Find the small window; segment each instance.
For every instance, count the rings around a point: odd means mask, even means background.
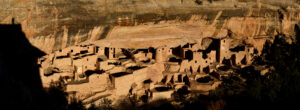
[[[88,62],[88,57],[87,60]]]
[[[59,51],[60,52],[62,52],[61,48]]]
[[[207,64],[207,61],[206,62]]]
[[[73,52],[73,50],[70,51]]]
[[[197,63],[197,61],[194,62]]]
[[[164,48],[161,49],[164,50]]]

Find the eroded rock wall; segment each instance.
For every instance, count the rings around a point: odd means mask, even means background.
[[[50,54],[50,52],[86,41],[93,41],[106,38],[116,34],[123,35],[124,31],[118,31],[115,34],[115,28],[118,24],[118,20],[123,19],[133,22],[130,26],[135,26],[145,24],[154,26],[163,22],[170,24],[174,24],[182,26],[179,32],[190,37],[222,37],[227,34],[228,30],[233,33],[234,36],[242,38],[273,35],[279,32],[287,34],[293,34],[293,25],[299,23],[300,14],[299,5],[292,0],[285,1],[283,0],[274,2],[265,0],[255,1],[251,1],[243,0],[243,2],[227,0],[210,3],[204,0],[202,5],[198,5],[192,0],[63,0],[65,1],[57,0],[2,0],[0,3],[0,23],[9,25],[14,17],[15,23],[21,23],[24,31],[27,37],[33,45]],[[200,28],[196,31],[188,27],[190,25]],[[173,37],[182,37],[182,34],[174,34]],[[152,35],[160,35],[160,32]],[[153,27],[146,29],[149,30],[153,29]],[[130,37],[125,38],[130,40]]]

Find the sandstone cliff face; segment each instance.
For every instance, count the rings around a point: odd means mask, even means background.
[[[230,32],[232,36],[244,39],[250,37],[272,36],[279,32],[292,35],[294,24],[299,24],[300,16],[299,5],[293,0],[281,0],[277,1],[263,0],[247,0],[250,2],[237,2],[240,0],[226,0],[211,3],[204,1],[202,5],[198,5],[192,0],[63,0],[65,1],[57,0],[2,0],[0,3],[0,22],[6,24],[11,23],[11,19],[14,18],[16,23],[21,23],[24,31],[32,44],[44,51],[48,53],[63,48],[83,42],[95,41],[102,39],[129,40],[133,37],[140,38],[147,36],[156,36],[155,39],[168,38],[192,38],[215,37],[224,37]],[[119,21],[123,22],[131,26],[118,26]]]

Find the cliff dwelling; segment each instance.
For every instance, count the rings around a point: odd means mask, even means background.
[[[205,109],[214,109],[229,108],[234,104],[243,103],[242,98],[257,99],[261,101],[249,100],[243,102],[247,103],[252,101],[261,105],[276,105],[284,102],[285,96],[292,99],[294,98],[284,94],[294,94],[285,92],[299,87],[297,81],[288,83],[287,79],[300,79],[297,76],[299,60],[298,48],[300,17],[300,0],[63,0],[0,0],[0,73],[8,83],[3,84],[13,84],[19,87],[15,90],[22,90],[22,95],[28,95],[20,99],[11,94],[7,95],[17,102],[26,103],[24,109],[39,109],[49,105],[49,109],[70,109],[73,102],[83,105],[84,109],[95,107],[111,107],[115,109],[141,109],[145,107],[156,107],[157,102],[163,102],[181,109],[191,109],[185,106],[201,103]],[[62,102],[57,101],[49,104],[52,100],[56,100],[54,96],[45,96],[46,92],[53,92],[52,88],[58,86]],[[34,80],[40,91],[34,92],[31,85],[21,78]],[[30,74],[25,72],[29,69],[34,69],[37,77],[29,78]],[[291,73],[293,77],[288,77],[281,72]],[[40,98],[45,98],[47,104],[42,104]],[[35,53],[36,49],[45,53],[41,54]],[[8,106],[17,107],[12,101]],[[230,103],[232,97],[238,101]],[[15,71],[23,75],[14,75]],[[273,87],[277,90],[269,90]],[[262,91],[268,90],[268,94]],[[248,94],[245,98],[242,94]],[[6,46],[7,42],[12,44]],[[128,104],[131,108],[126,108]]]

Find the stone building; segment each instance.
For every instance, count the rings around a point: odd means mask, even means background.
[[[84,65],[84,71],[86,71],[91,70],[89,71],[94,71],[99,69],[99,64],[97,55],[93,55],[91,56],[87,56],[82,59],[82,65]]]
[[[166,46],[161,46],[163,47],[158,47],[156,50],[155,59],[156,57],[156,62],[166,62],[168,59],[170,55],[171,57],[172,53],[172,49]]]
[[[104,56],[105,54],[105,47],[100,47],[96,46],[96,52],[98,56]]]
[[[223,38],[225,39],[221,39],[220,42],[220,60],[219,61],[221,62],[225,59],[229,59],[231,56],[230,49],[229,51],[230,47],[230,46],[232,39],[228,38]]]
[[[134,59],[137,61],[148,61],[152,60],[153,56],[153,53],[148,50],[150,49],[137,49],[134,53],[133,51],[134,57]]]
[[[107,85],[104,87],[109,87],[113,89],[113,94],[117,96],[125,96],[134,94],[139,97],[148,96],[153,100],[164,98],[170,98],[173,92],[182,88],[187,88],[192,91],[208,91],[216,88],[220,84],[219,77],[225,72],[219,70],[219,67],[224,66],[243,66],[251,64],[254,56],[258,55],[257,49],[259,45],[251,45],[243,40],[239,40],[226,37],[227,38],[216,39],[208,38],[202,39],[201,44],[197,43],[189,43],[175,47],[162,46],[157,48],[127,49],[111,47],[102,47],[91,45],[79,45],[66,48],[44,58],[39,60],[43,68],[50,68],[51,71],[47,73],[47,77],[42,78],[46,82],[63,77],[68,82],[88,83],[90,88],[101,90],[105,88],[97,84]],[[42,72],[48,69],[41,69]],[[203,77],[198,77],[202,75],[206,75]],[[102,72],[102,74],[94,74]],[[95,81],[89,81],[88,79],[93,80]],[[52,74],[56,72],[57,74]]]
[[[58,57],[68,57],[69,55],[69,51],[64,49],[65,50],[61,50],[60,48],[60,50],[55,52],[55,56]]]
[[[229,59],[231,60],[231,64],[235,66],[246,65],[251,64],[254,57],[255,56],[259,55],[259,53],[254,51],[257,51],[257,49],[252,45],[245,44],[241,43],[239,43],[239,40],[227,38],[225,38],[220,41],[220,63],[224,63],[223,60],[225,59]],[[263,40],[262,41],[263,43]]]
[[[112,59],[117,58],[116,55],[117,54],[123,51],[122,50],[121,48],[105,47],[105,48],[105,55],[106,55],[108,59]]]
[[[151,100],[168,99],[170,99],[171,98],[173,93],[174,93],[174,90],[167,90],[165,91],[156,91],[152,92],[152,99]]]
[[[124,72],[118,72],[120,73],[115,73],[110,75],[110,79],[112,83],[113,87],[114,89],[115,87],[115,95],[119,96],[124,95],[130,94],[129,93],[130,88],[131,90],[131,85],[133,84],[134,80],[133,74],[132,73]]]
[[[66,58],[58,58],[54,59],[53,63],[53,67],[54,66],[58,68],[64,66],[72,66],[73,65],[73,61],[72,58],[68,57]]]

